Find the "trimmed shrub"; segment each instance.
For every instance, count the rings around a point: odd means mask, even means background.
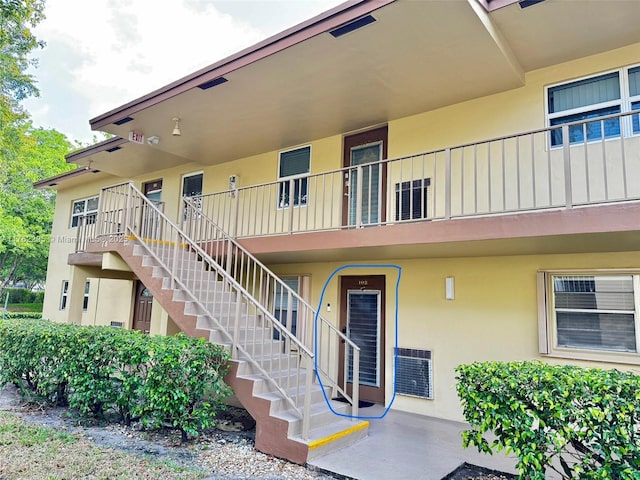
[[[38,292],[34,292],[28,289],[24,288],[5,288],[2,293],[2,303],[4,306],[4,301],[6,297],[7,293],[9,293],[9,304],[42,304],[44,297],[44,292],[40,291]]]
[[[555,366],[537,362],[516,362],[512,363],[486,362],[456,367],[457,391],[462,403],[465,418],[472,428],[463,433],[463,446],[475,445],[481,452],[490,453],[503,450],[514,453],[518,459],[517,467],[523,479],[544,480],[546,470],[555,470],[562,478],[599,479],[640,479],[640,376],[615,370],[587,369],[571,366]],[[483,436],[490,431],[496,438],[490,442]]]
[[[42,315],[41,310],[37,312],[30,312],[32,311],[24,312],[5,312],[4,315],[7,319],[42,319]],[[2,318],[2,315],[0,315],[0,318]]]
[[[13,305],[11,305],[6,309],[11,311],[3,313],[0,317],[9,318],[42,318],[42,303],[17,303]]]
[[[183,441],[187,440],[187,435],[196,433],[214,425],[215,414],[222,406],[221,401],[232,393],[224,383],[219,365],[220,359],[217,352],[220,348],[203,339],[194,340],[182,334],[171,337],[154,337],[149,354],[148,364],[149,368],[145,382],[141,387],[144,402],[140,402],[135,410],[140,416],[143,424],[155,428],[163,427],[178,428],[181,432]]]
[[[222,380],[226,373],[229,354],[223,348],[201,339],[193,339],[181,334],[172,337],[148,336],[139,332],[108,327],[82,327],[35,320],[0,320],[0,384],[15,383],[24,394],[34,394],[58,405],[67,404],[85,415],[104,416],[107,412],[115,413],[120,421],[127,423],[138,419],[151,428],[175,428],[181,432],[183,441],[214,424],[216,413],[225,406],[223,400],[233,392]]]

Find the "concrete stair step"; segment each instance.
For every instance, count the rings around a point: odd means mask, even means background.
[[[300,435],[289,436],[292,439],[306,443],[309,448],[307,461],[314,459],[354,444],[368,436],[369,424],[368,420],[353,420],[344,418],[337,420],[330,425],[324,425],[311,429],[308,440],[304,441]]]

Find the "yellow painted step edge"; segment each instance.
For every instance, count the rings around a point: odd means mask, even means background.
[[[320,447],[347,436],[352,434],[360,430],[367,428],[369,425],[369,421],[363,421],[353,426],[336,433],[320,439],[315,440],[310,442],[308,446],[309,450],[313,450]]]

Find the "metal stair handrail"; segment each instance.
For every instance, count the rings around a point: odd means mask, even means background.
[[[280,303],[286,303],[287,307],[285,311],[290,315],[293,305],[297,303],[297,326],[307,326],[307,331],[303,331],[298,337],[306,338],[308,347],[314,353],[317,369],[322,378],[323,384],[332,388],[335,396],[341,394],[351,405],[351,416],[358,417],[359,393],[357,388],[352,388],[349,394],[348,383],[359,386],[359,367],[360,347],[315,309],[298,293],[288,285],[212,219],[200,211],[197,198],[183,197],[182,222],[183,228],[191,238],[198,240],[221,265],[225,263],[225,268],[236,273],[236,278],[245,283],[249,289],[255,288],[280,293]],[[342,343],[344,349],[343,364],[336,368],[331,353],[337,357],[339,348]],[[282,322],[289,330],[293,325],[292,318],[288,315]],[[313,332],[319,336],[316,342],[313,336]],[[315,345],[320,346],[320,352],[315,351]],[[316,321],[318,326],[309,331]],[[325,356],[321,355],[322,351],[330,352]],[[351,359],[351,370],[349,363]]]
[[[101,191],[97,238],[108,236],[115,240],[122,237],[136,240],[170,275],[172,288],[178,286],[194,300],[224,332],[231,342],[232,357],[238,359],[238,353],[258,369],[302,418],[302,438],[308,439],[310,427],[312,375],[315,355],[287,329],[274,315],[203,249],[172,221],[151,201],[130,182],[106,188]],[[245,314],[245,329],[250,328],[247,319],[249,315],[260,316],[268,325],[269,334],[277,332],[278,342],[262,335],[264,341],[271,341],[271,347],[249,348],[246,337],[243,343],[240,337],[241,317]],[[277,366],[280,377],[273,376],[274,365],[271,374],[256,358],[256,354],[271,355],[289,352],[294,349],[298,355],[288,355],[288,361],[280,358]],[[227,301],[228,322],[224,323],[210,311],[207,304],[218,302],[218,294],[235,295],[235,300]],[[221,278],[224,285],[223,290],[209,292],[199,295],[196,287],[209,279],[207,273]],[[195,258],[208,266],[197,271],[190,268],[190,262]],[[307,373],[304,388],[299,385],[300,375],[305,368]],[[297,370],[297,384],[291,385],[291,370]],[[232,333],[228,331],[231,325],[235,327]],[[273,343],[279,344],[274,351]],[[305,404],[300,405],[301,396]],[[257,336],[254,331],[254,341]]]

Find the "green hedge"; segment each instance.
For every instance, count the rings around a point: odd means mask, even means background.
[[[86,415],[116,414],[118,420],[127,423],[135,419],[152,428],[174,428],[180,430],[183,441],[205,429],[214,425],[216,413],[224,407],[224,399],[232,393],[223,380],[229,358],[228,351],[203,339],[193,339],[182,334],[166,337],[145,335],[139,332],[108,327],[82,327],[28,319],[24,320],[0,320],[0,385],[13,382],[26,394],[34,394],[58,405],[68,405]]]
[[[543,480],[547,470],[553,470],[563,478],[598,479],[640,479],[640,376],[615,370],[585,369],[573,366],[554,366],[538,362],[521,362],[509,363],[489,362],[457,366],[457,391],[462,403],[465,417],[471,426],[470,430],[463,432],[463,446],[475,445],[480,451],[488,453],[503,450],[514,453],[518,459],[517,467],[522,479]],[[490,444],[483,435],[490,431],[494,436]]]
[[[5,288],[2,292],[1,298],[3,306],[6,298],[7,293],[9,293],[9,304],[42,304],[44,299],[44,292],[42,291],[34,292],[28,289],[24,288]]]
[[[41,311],[37,312],[11,312],[9,311],[0,316],[1,319],[4,314],[4,318],[11,319],[42,319],[42,315]]]

